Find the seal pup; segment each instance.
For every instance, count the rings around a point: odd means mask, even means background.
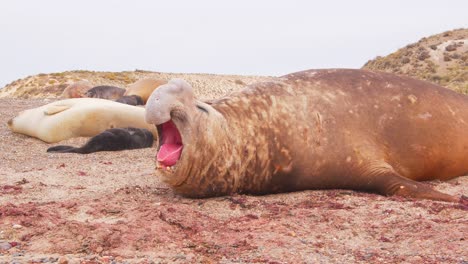
[[[152,147],[154,139],[152,134],[148,129],[130,128],[111,128],[91,138],[86,144],[81,147],[76,147],[61,145],[48,148],[46,152],[69,153],[87,154],[100,151],[114,151],[147,148]]]
[[[65,88],[60,97],[63,98],[80,98],[85,97],[85,93],[94,86],[87,80],[83,80],[71,84]]]
[[[140,96],[136,95],[125,96],[125,95],[116,100],[116,102],[122,103],[130,105],[135,105],[133,106],[139,105],[143,105],[145,104]]]
[[[85,93],[85,96],[91,98],[98,98],[112,100],[116,100],[120,98],[125,92],[126,90],[122,88],[111,86],[104,85],[102,86],[97,86],[90,89]]]
[[[127,96],[135,95],[140,97],[143,101],[143,104],[146,104],[147,101],[152,92],[157,88],[162,85],[167,83],[167,81],[165,80],[150,78],[145,78],[137,81],[129,86],[126,91],[124,95]]]
[[[309,70],[279,77],[277,81],[253,84],[241,90],[207,104],[196,99],[191,86],[181,79],[172,80],[152,93],[146,106],[146,121],[156,125],[160,138],[156,160],[160,175],[177,193],[189,197],[209,197],[239,193],[262,194],[297,191],[311,189],[349,189],[383,194],[454,202],[463,200],[451,195],[442,193],[418,181],[445,180],[468,174],[468,97],[445,88],[423,81],[391,74],[349,69],[332,69],[328,70]]]
[[[53,143],[75,137],[89,137],[94,136],[110,128],[121,128],[128,127],[145,128],[151,131],[156,139],[157,137],[157,132],[154,126],[145,122],[145,109],[141,107],[127,105],[104,99],[90,98],[75,98],[58,101],[39,107],[23,111],[13,118],[8,121],[9,128],[14,132],[23,134],[34,137],[49,143]]]

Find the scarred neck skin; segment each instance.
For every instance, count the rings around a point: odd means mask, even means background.
[[[264,110],[275,105],[275,88],[281,88],[279,84],[270,89],[270,95],[263,95],[253,88],[234,93],[228,96],[212,102],[210,105],[197,101],[185,112],[190,113],[188,119],[188,126],[180,129],[184,140],[184,152],[175,173],[166,177],[166,182],[172,185],[176,192],[189,197],[205,197],[227,195],[235,193],[253,193],[259,194],[279,191],[284,187],[272,180],[273,175],[291,172],[291,157],[284,156],[278,161],[274,155],[283,149],[278,140],[272,140],[280,137],[280,131],[277,127],[283,116]],[[194,109],[197,105],[202,106],[209,113],[202,113]],[[281,111],[281,107],[277,108]]]
[[[166,173],[164,178],[166,182],[172,186],[176,192],[184,196],[197,198],[215,196],[226,195],[237,192],[241,186],[241,176],[238,172],[241,164],[240,155],[238,149],[232,143],[236,141],[227,119],[213,108],[205,104],[204,108],[209,110],[209,117],[204,113],[197,113],[189,117],[186,126],[180,128],[184,144],[184,148],[181,157],[176,166],[174,173]]]

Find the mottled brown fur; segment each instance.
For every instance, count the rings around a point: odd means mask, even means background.
[[[468,174],[468,97],[430,83],[404,77],[361,70],[312,70],[290,74],[279,78],[277,82],[254,84],[240,91],[214,101],[208,105],[193,98],[193,91],[177,83],[180,89],[161,87],[148,100],[146,120],[157,125],[168,120],[163,119],[165,106],[181,134],[185,146],[174,171],[163,171],[165,180],[180,194],[191,197],[204,197],[242,193],[262,194],[310,189],[340,188],[376,192],[387,195],[398,195],[446,201],[458,201],[455,197],[441,193],[417,181],[440,179],[445,180]],[[155,103],[151,101],[166,98],[175,101],[170,104]],[[162,107],[157,115],[150,112],[157,105]],[[197,110],[197,105],[204,107],[208,113]]]

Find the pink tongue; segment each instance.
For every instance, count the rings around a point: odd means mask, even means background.
[[[169,144],[163,144],[160,149],[157,155],[157,158],[158,162],[167,167],[169,166],[173,166],[178,160],[180,156],[182,151],[183,145],[177,144],[173,144],[167,143]]]

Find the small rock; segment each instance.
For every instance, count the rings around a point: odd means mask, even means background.
[[[0,251],[4,251],[8,250],[12,247],[10,243],[6,242],[0,242]]]
[[[81,176],[87,176],[87,173],[83,171],[78,171],[78,175]]]
[[[14,184],[18,185],[21,185],[29,183],[30,182],[26,179],[24,178],[20,181],[18,181]]]
[[[413,256],[407,259],[411,261],[410,262],[414,263],[423,261],[422,257],[418,256]]]
[[[108,263],[112,260],[112,256],[104,256],[102,257],[101,257],[100,261],[104,263]]]
[[[451,51],[455,51],[457,49],[457,45],[453,44],[449,44],[451,45],[446,46],[445,50],[450,52]]]
[[[87,262],[83,262],[78,259],[71,259],[69,262],[69,264],[82,264]]]
[[[48,259],[46,258],[42,258],[38,259],[34,259],[30,262],[35,263],[47,263],[48,261]]]
[[[65,257],[61,257],[58,259],[58,263],[61,264],[68,264],[69,263],[67,258]]]
[[[11,227],[14,229],[20,229],[24,226],[22,226],[18,224],[15,224]]]
[[[12,247],[16,247],[18,244],[18,242],[9,242],[9,243]]]
[[[103,247],[99,246],[96,250],[97,253],[100,253],[104,250]]]

